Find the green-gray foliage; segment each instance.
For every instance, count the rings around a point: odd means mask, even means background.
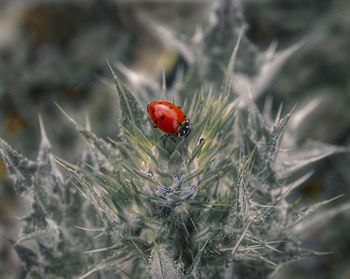
[[[297,143],[287,126],[291,112],[282,117],[282,108],[273,120],[270,108],[261,114],[253,101],[266,87],[282,63],[297,47],[275,55],[274,50],[265,54],[270,57],[259,69],[254,79],[243,73],[233,75],[238,49],[238,42],[225,72],[220,70],[232,49],[227,41],[219,51],[210,43],[210,35],[203,44],[207,47],[206,57],[201,51],[193,54],[192,63],[181,84],[179,96],[185,96],[183,109],[191,119],[192,131],[186,138],[170,137],[162,138],[162,132],[152,128],[146,114],[146,103],[139,103],[137,94],[132,92],[112,71],[120,106],[119,135],[114,139],[105,140],[94,134],[89,128],[77,123],[60,108],[68,120],[86,141],[87,148],[78,163],[69,163],[53,154],[41,120],[42,141],[36,162],[26,159],[1,139],[0,151],[16,190],[23,200],[23,213],[20,219],[21,231],[13,243],[23,262],[22,278],[86,278],[92,276],[96,278],[263,278],[277,271],[287,263],[320,253],[302,248],[295,233],[306,228],[307,217],[320,207],[335,199],[300,208],[290,195],[294,189],[303,184],[312,174],[312,164],[325,157],[346,149],[316,142]],[[163,100],[173,101],[163,89],[159,94]],[[330,216],[347,207],[328,211]],[[241,87],[237,86],[237,81],[244,81]]]
[[[281,147],[290,114],[282,117],[280,112],[273,121],[260,113],[253,102],[240,103],[231,92],[232,70],[236,55],[235,51],[225,76],[223,86],[218,90],[201,90],[185,103],[183,110],[191,116],[192,132],[185,138],[172,137],[162,138],[160,130],[152,129],[145,112],[146,104],[140,105],[134,95],[113,73],[119,98],[121,113],[120,121],[121,133],[117,140],[104,141],[66,115],[68,119],[85,139],[88,149],[78,164],[71,164],[53,155],[41,119],[42,140],[37,161],[33,162],[24,158],[2,140],[0,150],[17,191],[25,201],[26,212],[21,219],[21,233],[14,244],[24,263],[23,271],[27,278],[42,278],[73,277],[86,272],[80,279],[106,269],[113,270],[114,277],[153,278],[262,278],[275,271],[287,263],[320,253],[301,248],[294,229],[310,214],[320,206],[333,200],[299,209],[288,197],[292,190],[308,179],[312,173],[303,170],[309,165],[323,157],[344,150],[340,148],[313,142],[287,150]],[[58,166],[70,174],[71,179],[65,179]],[[101,236],[96,240],[89,230]],[[100,258],[82,254],[101,254]]]

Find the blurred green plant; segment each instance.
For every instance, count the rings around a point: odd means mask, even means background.
[[[105,141],[91,132],[88,122],[85,127],[77,123],[60,108],[67,118],[86,141],[87,147],[78,163],[73,164],[53,155],[41,120],[42,140],[37,161],[31,161],[23,157],[1,139],[0,151],[6,165],[8,176],[14,181],[16,191],[25,200],[20,234],[13,244],[23,261],[23,278],[64,278],[78,276],[85,278],[96,273],[97,278],[212,278],[263,278],[274,273],[288,263],[324,253],[302,248],[296,232],[304,229],[309,221],[308,216],[321,206],[333,201],[335,198],[305,207],[297,206],[297,200],[290,197],[290,193],[308,179],[313,172],[309,168],[315,162],[334,153],[343,152],[347,149],[314,142],[307,142],[300,145],[286,146],[282,141],[283,137],[292,138],[286,129],[291,112],[282,118],[281,109],[273,120],[267,108],[265,115],[260,113],[251,99],[247,98],[241,103],[232,92],[233,70],[239,44],[238,40],[220,88],[210,89],[202,88],[184,101],[183,110],[191,117],[192,133],[184,138],[161,138],[160,130],[152,129],[145,110],[146,104],[140,106],[134,94],[112,71],[119,99],[120,109],[120,134],[113,140]],[[164,77],[160,99],[171,101],[167,95]],[[67,180],[58,168],[62,167],[71,176]],[[344,206],[332,210],[328,216],[344,210]],[[186,91],[186,81],[182,90]]]

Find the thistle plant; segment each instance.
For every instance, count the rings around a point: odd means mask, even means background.
[[[295,188],[303,184],[312,174],[311,164],[322,158],[347,149],[309,141],[303,145],[288,146],[282,141],[284,136],[291,142],[287,126],[292,111],[282,116],[281,109],[272,120],[270,110],[262,114],[251,100],[240,102],[232,92],[233,70],[238,48],[238,42],[223,78],[222,86],[196,88],[197,92],[183,102],[182,108],[191,119],[192,131],[187,137],[168,136],[164,138],[158,129],[153,129],[146,111],[146,103],[139,103],[134,93],[112,71],[120,107],[120,133],[113,139],[101,139],[92,132],[88,123],[84,126],[77,123],[59,107],[66,117],[86,141],[87,147],[79,162],[74,164],[53,155],[41,118],[42,141],[37,161],[30,161],[18,153],[2,140],[0,151],[17,192],[24,200],[24,213],[20,220],[21,232],[13,244],[23,262],[22,278],[62,278],[73,277],[86,278],[94,275],[99,278],[263,278],[275,273],[287,263],[323,253],[302,248],[296,233],[305,227],[304,220],[318,208],[334,199],[303,207],[290,195]],[[173,102],[172,97],[168,95],[164,83],[158,99]],[[182,91],[187,91],[185,81]]]

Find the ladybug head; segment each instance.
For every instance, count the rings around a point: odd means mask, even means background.
[[[189,120],[188,120],[184,122],[183,122],[180,127],[178,135],[182,137],[185,136],[187,136],[190,132],[191,131],[190,124]]]

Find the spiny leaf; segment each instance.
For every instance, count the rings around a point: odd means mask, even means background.
[[[146,123],[144,111],[141,109],[136,99],[129,89],[124,85],[114,72],[111,66],[107,60],[107,63],[113,75],[114,80],[116,84],[116,88],[118,95],[120,104],[121,114],[121,125],[125,127],[129,127],[130,123],[131,122],[141,129]]]
[[[302,169],[304,169],[311,164],[331,155],[344,152],[349,152],[350,150],[349,148],[340,147],[329,144],[317,142],[311,140],[307,140],[302,146],[290,147],[286,149],[281,151],[278,156],[276,164],[277,168],[278,178],[285,178]]]
[[[234,49],[230,60],[226,71],[225,79],[223,83],[223,89],[224,95],[229,95],[231,89],[231,85],[233,77],[235,61],[237,56],[238,50],[240,43],[241,39],[246,28],[243,26],[240,31],[236,45]]]
[[[236,189],[236,201],[235,208],[236,212],[234,213],[238,214],[243,221],[243,224],[247,223],[245,221],[248,216],[249,209],[249,205],[248,192],[247,194],[249,180],[251,173],[252,164],[253,152],[247,159],[244,163],[239,172],[238,177]]]
[[[286,253],[284,257],[279,257],[279,259],[278,264],[274,265],[273,270],[270,275],[269,278],[278,278],[274,276],[277,275],[279,270],[284,266],[293,262],[303,260],[313,256],[320,256],[332,254],[332,252],[319,252],[307,249],[298,248],[293,250],[291,249],[287,255]]]
[[[132,256],[131,255],[127,255],[123,257],[119,257],[115,255],[113,255],[103,260],[97,265],[81,276],[80,275],[79,279],[83,279],[98,271],[109,268],[113,267],[117,268],[119,264],[132,258]],[[118,272],[122,274],[125,273],[121,270],[117,270],[120,271]]]
[[[325,222],[331,218],[342,212],[350,209],[350,202],[344,203],[332,208],[316,213],[311,218],[307,216],[312,213],[322,206],[332,202],[336,199],[342,196],[342,195],[325,201],[323,201],[302,209],[299,213],[297,219],[294,223],[299,223],[292,229],[296,233],[300,233],[315,226],[320,223]]]
[[[249,220],[249,221],[246,226],[244,230],[236,244],[234,248],[233,246],[232,252],[231,252],[233,256],[234,256],[241,243],[245,237],[249,228],[250,224],[251,224],[252,220]]]
[[[39,150],[39,154],[37,159],[38,163],[38,168],[36,174],[36,180],[37,178],[36,185],[45,185],[47,190],[49,184],[52,188],[51,190],[59,184],[64,182],[63,176],[58,169],[53,155],[51,152],[51,145],[46,135],[44,125],[41,117],[39,115],[39,120],[41,132],[41,142]],[[46,179],[44,183],[39,181],[42,179]]]
[[[87,129],[75,122],[75,120],[68,115],[57,103],[56,105],[67,119],[85,139],[94,155],[99,163],[99,164],[108,169],[112,169],[119,160],[119,158],[117,150],[112,148],[112,146],[103,140],[99,138],[93,133]]]
[[[33,178],[35,174],[37,168],[37,164],[31,161],[24,157],[7,144],[4,140],[0,138],[0,153],[7,168],[8,177],[13,180],[15,187],[16,193],[21,194],[33,186]]]
[[[258,58],[259,62],[257,74],[252,77],[245,74],[240,73],[236,74],[233,78],[233,84],[235,93],[241,97],[243,107],[249,103],[249,98],[255,100],[264,93],[275,77],[277,73],[287,60],[302,46],[303,42],[300,42],[284,50],[276,52],[277,44],[278,43],[272,42],[266,51],[260,54]],[[246,94],[248,90],[250,94]]]

